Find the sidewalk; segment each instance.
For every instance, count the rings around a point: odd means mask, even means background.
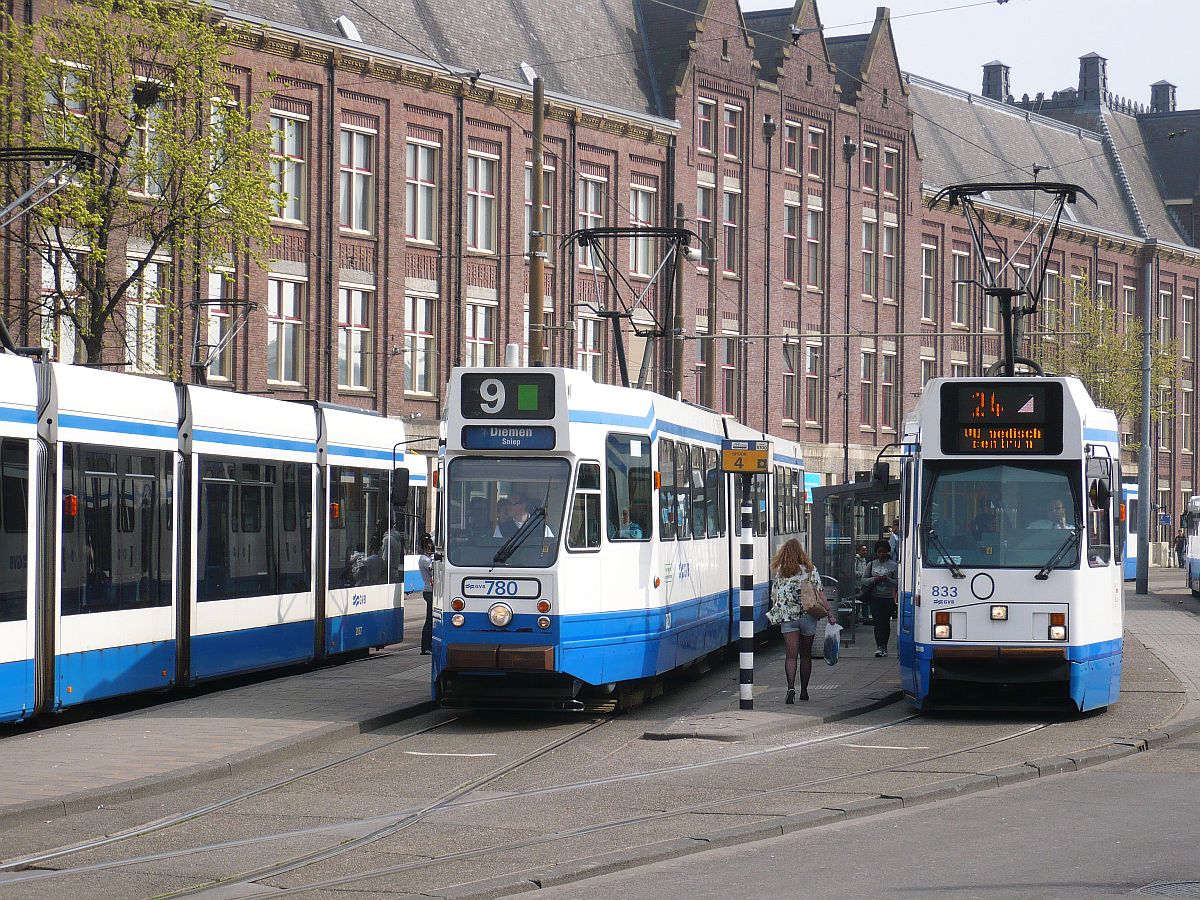
[[[361,660],[272,678],[159,703],[133,711],[49,727],[8,727],[0,739],[0,769],[6,774],[0,789],[0,827],[8,828],[33,820],[46,820],[82,809],[160,792],[197,779],[230,773],[260,763],[267,757],[314,747],[396,721],[416,712],[429,703],[429,657],[418,655],[419,631],[403,643]]]

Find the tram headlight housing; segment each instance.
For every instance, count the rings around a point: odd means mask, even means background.
[[[992,621],[1008,621],[1008,607],[1005,605],[993,605],[990,609],[990,616]]]
[[[550,628],[551,624],[551,620],[548,616],[540,616],[537,620],[538,627],[542,629],[546,629]]]
[[[451,616],[451,624],[456,627],[461,627],[465,622],[465,617],[461,613],[457,613]]]
[[[513,611],[507,604],[501,603],[496,603],[489,608],[488,613],[489,621],[496,627],[505,627],[513,620]]]
[[[1067,631],[1064,613],[1050,613],[1050,624],[1048,630],[1048,639],[1054,641],[1067,641]]]
[[[943,640],[950,639],[952,635],[950,612],[946,611],[936,611],[934,615],[933,638],[939,640]]]

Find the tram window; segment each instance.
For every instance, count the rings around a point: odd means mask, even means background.
[[[608,526],[609,539],[614,541],[649,540],[652,536],[652,474],[649,439],[643,436],[610,434],[607,439],[606,450]]]
[[[0,572],[0,623],[26,619],[28,558],[26,545],[28,497],[28,443],[22,440],[6,439],[0,442],[0,519],[2,526],[0,533],[0,559],[5,567]]]
[[[1111,460],[1093,457],[1087,460],[1087,493],[1088,565],[1095,567],[1108,565],[1112,557],[1112,512],[1113,506]]]
[[[753,486],[752,490],[753,506],[755,511],[754,520],[754,534],[757,538],[766,536],[768,527],[767,492],[767,476],[765,473],[753,476]]]
[[[297,524],[297,502],[296,463],[286,463],[283,468],[284,472],[283,517],[283,527],[285,531],[295,531]]]
[[[336,520],[338,528],[329,530],[329,581],[331,589],[399,582],[403,577],[403,537],[388,521],[383,486],[388,476],[384,473],[341,466],[331,466],[330,471],[331,496],[335,489],[339,500],[337,520],[332,519],[332,506],[330,510],[331,523]],[[284,486],[288,485],[288,468],[295,469],[295,464],[286,464]],[[291,487],[294,503],[296,474],[293,470]],[[287,503],[287,491],[285,487],[285,510]]]
[[[691,463],[690,468],[692,488],[691,519],[692,536],[697,539],[703,539],[706,535],[706,513],[707,507],[705,469],[705,451],[698,447],[692,447],[690,454]]]
[[[290,532],[278,526],[284,516],[283,465],[264,461],[233,463],[202,456],[200,460],[200,526],[196,534],[198,598],[201,602],[307,591],[311,589],[311,526],[312,466],[295,464],[296,529]]]
[[[677,539],[686,540],[691,538],[690,523],[690,513],[691,489],[689,471],[689,446],[680,442],[676,445],[675,466],[675,496],[676,506],[675,521],[677,525]]]
[[[596,463],[580,463],[577,476],[567,537],[567,547],[576,550],[589,550],[599,548],[601,543],[600,536],[601,503],[600,488],[600,466]]]
[[[169,506],[163,501],[169,494],[173,474],[169,454],[111,448],[83,448],[69,444],[63,447],[64,529],[62,539],[61,585],[61,614],[68,615],[169,606],[172,575],[172,525]],[[66,497],[73,497],[68,513]]]
[[[718,462],[717,453],[714,449],[704,450],[706,462],[705,480],[706,484],[705,493],[705,501],[708,537],[712,538],[719,537],[723,532],[720,511],[720,494],[722,487],[722,477]]]
[[[674,475],[675,446],[673,442],[665,439],[660,441],[659,446],[660,496],[661,540],[671,540],[675,538],[675,508]]]

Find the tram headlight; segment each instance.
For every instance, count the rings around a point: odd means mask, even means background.
[[[934,639],[945,640],[951,638],[951,619],[949,611],[939,611],[934,613],[934,620],[933,635]]]
[[[551,602],[546,599],[542,599],[537,602],[536,608],[539,613],[547,613],[551,610],[552,606]]]
[[[496,603],[488,609],[488,617],[491,623],[496,627],[505,627],[512,621],[513,615],[513,611],[507,604],[501,603]]]
[[[1008,621],[1008,607],[1004,605],[992,605],[990,611],[991,620],[996,621]]]
[[[455,613],[451,618],[451,624],[456,627],[461,627],[465,622],[465,617],[460,613]]]
[[[548,616],[540,616],[537,620],[538,627],[542,629],[548,629],[551,624],[551,620]]]
[[[1064,613],[1050,613],[1050,623],[1048,631],[1048,639],[1054,641],[1065,641],[1067,638],[1067,631]]]
[[[465,601],[461,598],[455,598],[451,600],[451,608],[455,611],[460,611],[464,610],[465,606]]]

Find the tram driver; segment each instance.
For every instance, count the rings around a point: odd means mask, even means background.
[[[1073,527],[1067,520],[1066,516],[1067,508],[1065,502],[1060,498],[1054,498],[1048,502],[1045,517],[1030,522],[1026,527],[1030,529],[1054,529],[1065,530]]]

